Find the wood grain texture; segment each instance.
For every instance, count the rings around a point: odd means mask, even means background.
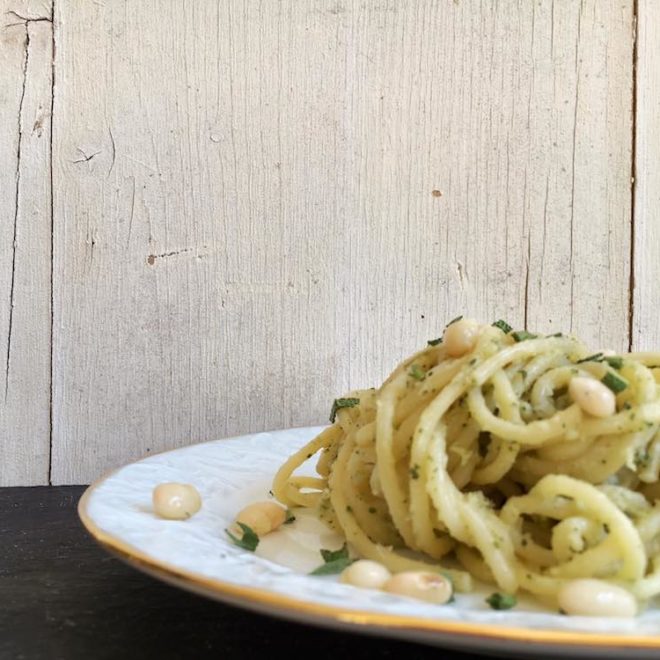
[[[660,345],[660,317],[657,312],[660,291],[659,287],[660,277],[660,173],[657,166],[660,161],[660,4],[651,0],[638,0],[638,18],[636,108],[636,135],[634,245],[634,286],[632,336],[632,347],[637,350],[657,349]]]
[[[57,3],[57,82],[54,117],[54,287],[53,482],[87,482],[106,469],[156,450],[247,431],[325,421],[332,398],[350,388],[378,384],[401,357],[440,332],[446,320],[462,312],[488,321],[500,317],[541,330],[569,329],[600,346],[621,347],[628,339],[633,10],[631,1],[486,2],[394,1],[356,3],[237,0],[187,3],[155,0]]]
[[[0,5],[0,485],[48,484],[50,437],[51,235],[50,124],[52,81],[52,28],[50,3],[1,0]]]
[[[517,178],[522,181],[529,200],[518,213],[529,219],[528,325],[552,331],[571,330],[595,347],[627,350],[630,294],[631,204],[634,11],[633,2],[604,2],[597,1],[539,4],[552,18],[551,34],[533,39],[536,65],[530,83],[530,147],[528,154],[530,165]]]

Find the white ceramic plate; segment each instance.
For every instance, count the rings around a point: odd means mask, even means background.
[[[79,502],[79,514],[87,530],[106,548],[154,577],[206,596],[260,612],[307,623],[489,653],[557,656],[651,658],[660,656],[660,609],[650,609],[634,620],[568,617],[544,610],[530,600],[521,599],[516,609],[494,612],[483,601],[491,589],[458,596],[454,604],[443,606],[431,605],[375,591],[359,589],[337,583],[337,577],[312,577],[307,573],[322,562],[318,549],[339,547],[342,540],[305,512],[293,523],[262,539],[255,554],[242,550],[230,543],[224,531],[244,504],[267,497],[275,470],[289,455],[322,429],[300,428],[215,441],[155,455],[122,468],[90,487]],[[195,484],[203,498],[203,509],[188,521],[166,521],[153,515],[150,495],[155,484],[171,481]]]

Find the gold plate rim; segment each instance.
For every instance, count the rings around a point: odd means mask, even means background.
[[[105,549],[117,555],[132,565],[177,586],[213,599],[247,607],[258,606],[261,612],[268,613],[270,609],[279,616],[302,614],[319,621],[349,625],[357,631],[362,627],[391,633],[392,631],[447,635],[463,642],[478,641],[492,641],[543,645],[586,650],[607,647],[611,651],[631,649],[649,650],[660,649],[660,636],[611,634],[524,628],[513,626],[465,622],[443,619],[420,619],[410,616],[346,609],[297,599],[264,589],[242,586],[202,575],[154,558],[118,537],[101,529],[89,514],[88,507],[91,496],[100,486],[123,468],[150,458],[149,456],[107,473],[87,487],[78,502],[77,511],[82,524],[91,537]],[[182,450],[179,448],[158,453],[163,454]]]

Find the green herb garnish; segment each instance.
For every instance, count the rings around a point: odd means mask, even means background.
[[[255,551],[259,543],[259,538],[255,532],[247,525],[237,521],[236,523],[243,533],[240,539],[227,529],[225,531],[235,545],[243,549],[253,552]]]
[[[576,364],[577,364],[594,361],[598,362],[602,361],[603,357],[603,352],[599,352],[592,355],[586,357],[577,361]]]
[[[503,333],[507,334],[512,331],[513,328],[505,321],[500,319],[493,323],[492,326],[499,328]]]
[[[419,466],[420,465],[416,464],[411,468],[410,468],[409,472],[412,479],[417,480],[419,477]]]
[[[517,598],[513,595],[498,593],[497,591],[484,600],[491,608],[497,610],[507,610],[513,608],[517,603]]]
[[[413,364],[409,372],[410,377],[416,380],[420,381],[424,380],[426,375],[423,369],[417,364]]]
[[[334,550],[321,549],[320,553],[325,563],[329,563],[341,559],[348,559],[349,555],[347,545],[345,542],[342,547],[338,550]]]
[[[456,317],[450,321],[448,322],[446,327],[448,327],[453,324],[457,322],[463,318],[463,316],[461,315]]]
[[[286,509],[286,516],[283,524],[288,524],[286,525],[293,523],[296,519],[296,518],[293,514],[290,509]]]
[[[346,558],[348,559],[340,559],[332,562],[328,562],[318,567],[309,574],[311,575],[319,576],[328,575],[339,574],[346,568],[352,564],[356,560]]]
[[[537,335],[529,332],[526,330],[520,330],[522,331],[517,331],[510,333],[516,342],[520,342],[525,340],[532,339],[537,337]]]
[[[359,398],[339,398],[334,400],[331,411],[330,416],[330,422],[333,423],[335,422],[337,411],[344,408],[350,408],[355,406],[359,404],[360,400]]]
[[[623,364],[623,359],[619,356],[604,356],[602,352],[599,352],[579,360],[575,363],[578,364],[588,362],[605,362],[613,368],[618,370],[622,368]]]
[[[335,551],[323,549],[320,552],[325,564],[323,564],[312,571],[309,575],[329,575],[341,573],[346,567],[352,564],[355,560],[349,557],[346,542],[340,549]]]
[[[618,375],[613,372],[608,371],[602,379],[601,382],[607,386],[610,390],[616,394],[624,390],[628,387],[627,381]]]
[[[430,346],[435,346],[443,342],[442,337],[439,337],[439,338],[428,340],[427,343]]]

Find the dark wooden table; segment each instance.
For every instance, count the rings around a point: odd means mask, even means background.
[[[278,620],[214,602],[165,585],[140,573],[107,554],[88,537],[78,520],[76,506],[83,487],[0,488],[0,660],[91,660],[109,658],[120,660],[158,658],[226,659],[275,658],[283,652],[293,658],[306,656],[314,660],[362,657],[467,660],[482,657],[403,642],[338,632]]]

